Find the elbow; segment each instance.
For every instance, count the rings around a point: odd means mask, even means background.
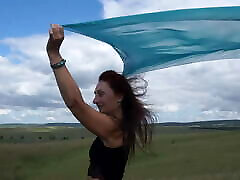
[[[67,108],[71,110],[73,109],[80,108],[82,105],[83,107],[84,102],[79,100],[75,98],[69,101],[67,102],[69,103],[66,103]]]

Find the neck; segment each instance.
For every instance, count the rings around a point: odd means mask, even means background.
[[[122,121],[123,116],[122,111],[122,110],[123,109],[119,108],[114,111],[108,114],[110,115],[110,116],[119,121]]]

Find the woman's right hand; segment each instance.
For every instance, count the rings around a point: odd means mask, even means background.
[[[48,56],[49,55],[59,53],[60,47],[64,39],[64,31],[63,27],[57,24],[51,24],[51,28],[49,30],[49,38],[46,49],[47,49]]]

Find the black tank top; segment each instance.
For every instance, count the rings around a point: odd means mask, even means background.
[[[88,169],[88,176],[90,176],[93,178],[98,178],[101,180],[122,180],[124,173],[127,160],[128,160],[129,148],[123,146],[115,148],[106,147],[103,143],[99,137],[97,137],[94,141],[89,151],[90,163],[90,165]]]

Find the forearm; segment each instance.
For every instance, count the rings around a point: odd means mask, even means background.
[[[81,93],[76,83],[72,77],[66,66],[64,66],[53,70],[56,80],[56,81],[62,97],[67,107],[71,108],[72,107],[73,107],[76,102],[79,103],[84,103]],[[53,64],[54,64],[60,61],[62,58],[60,54],[49,54],[50,63]]]
[[[77,85],[73,79],[71,75],[67,69],[66,66],[62,66],[58,68],[53,68],[54,74],[62,97],[65,103],[69,108],[73,107],[77,102],[78,106],[80,104],[84,104],[84,102],[80,91]],[[62,58],[59,52],[60,51],[60,47],[64,39],[64,31],[62,27],[56,24],[52,24],[50,29],[49,32],[49,38],[46,49],[50,62],[51,65],[58,63],[62,60]]]

